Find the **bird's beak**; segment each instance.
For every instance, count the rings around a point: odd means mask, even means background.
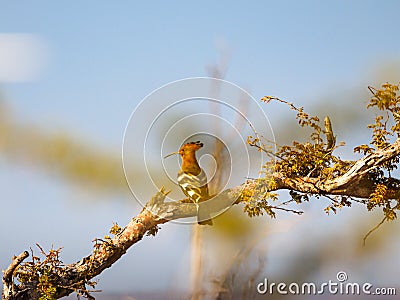
[[[164,157],[164,159],[170,156],[177,154],[179,154],[179,152],[173,152],[169,154]]]

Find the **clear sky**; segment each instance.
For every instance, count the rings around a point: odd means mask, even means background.
[[[300,99],[311,94],[319,93],[334,83],[354,80],[377,63],[397,57],[400,51],[397,37],[399,3],[395,1],[311,1],[200,2],[193,4],[172,2],[149,5],[122,1],[114,5],[92,1],[80,2],[41,1],[33,3],[4,2],[0,11],[1,33],[31,33],[37,35],[47,47],[48,57],[47,63],[37,80],[27,83],[8,84],[3,87],[23,113],[38,119],[56,119],[62,124],[67,124],[93,135],[99,129],[107,134],[104,139],[118,146],[122,137],[122,128],[136,103],[154,89],[165,83],[186,77],[207,75],[205,67],[218,59],[220,48],[226,47],[232,54],[226,79],[247,87],[257,99],[267,93]]]
[[[366,85],[373,77],[372,70],[379,65],[400,59],[399,19],[400,1],[348,1],[209,1],[185,2],[171,1],[148,4],[137,1],[102,2],[96,1],[3,1],[0,5],[0,69],[8,67],[21,68],[15,75],[0,71],[0,87],[9,105],[20,119],[40,124],[44,127],[64,128],[107,148],[120,151],[125,125],[135,105],[153,90],[171,81],[194,76],[207,76],[207,66],[218,60],[220,53],[231,53],[226,79],[244,87],[257,99],[267,94],[293,99],[309,99],[314,101],[326,91],[341,86]],[[72,188],[61,180],[35,170],[0,159],[0,184],[2,243],[0,254],[0,265],[3,269],[12,255],[37,242],[65,246],[66,263],[86,254],[90,249],[89,241],[111,226],[103,220],[128,220],[132,215],[123,202],[116,200],[113,206],[102,203],[90,216],[89,207],[79,202],[79,197],[93,197]],[[172,225],[163,229],[156,244],[151,240],[144,241],[117,264],[115,272],[107,271],[102,280],[100,288],[107,290],[125,290],[151,287],[154,283],[150,273],[143,272],[142,281],[130,281],[121,275],[130,268],[144,266],[140,257],[146,254],[158,255],[157,247],[164,249],[163,256],[155,259],[154,263],[161,264],[160,278],[168,278],[176,266],[173,262],[177,251],[183,251],[186,258],[189,254],[188,230],[182,232]],[[23,64],[12,63],[6,53],[11,52],[10,34],[30,34],[22,55],[38,63],[26,71]],[[25,208],[20,222],[15,226],[9,211],[17,203]],[[39,234],[39,229],[48,227],[48,221],[58,221],[74,223],[58,229],[50,228]],[[51,220],[43,220],[40,215],[31,216],[40,209],[52,209],[55,213]],[[159,281],[156,288],[163,289],[171,283]],[[13,227],[17,238],[11,238],[8,231]],[[181,262],[177,262],[178,268],[184,270]]]

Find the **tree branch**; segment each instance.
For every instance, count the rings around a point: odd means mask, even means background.
[[[400,154],[400,139],[397,139],[395,142],[384,149],[379,150],[360,159],[344,174],[332,180],[322,180],[318,178],[301,177],[295,178],[287,178],[278,173],[271,174],[276,183],[276,190],[284,189],[293,190],[304,193],[335,195],[340,195],[361,198],[368,198],[374,191],[375,187],[375,183],[368,175],[367,173],[380,166],[387,161],[394,158]],[[390,178],[386,177],[382,179],[390,187],[388,197],[393,198],[400,198],[400,193],[397,187],[400,187],[400,180],[395,178]]]
[[[2,299],[12,299],[12,298],[15,293],[14,291],[13,274],[15,270],[22,262],[25,259],[29,256],[29,254],[26,250],[19,255],[14,257],[11,263],[5,271],[3,271],[3,279],[2,277],[3,286]]]
[[[177,219],[197,216],[197,209],[194,204],[182,202],[165,202],[167,192],[162,188],[157,194],[153,196],[140,213],[135,217],[118,233],[112,238],[104,240],[97,240],[93,252],[76,263],[66,265],[59,269],[57,275],[59,279],[56,283],[57,291],[54,298],[60,298],[78,290],[84,290],[85,285],[93,278],[98,275],[107,268],[111,267],[130,247],[141,240],[145,234],[156,234],[159,225]],[[287,178],[278,173],[274,173],[268,178],[248,180],[241,185],[224,191],[213,198],[212,211],[219,211],[249,199],[242,195],[250,193],[250,197],[256,199],[261,196],[255,193],[261,187],[269,191],[286,189],[308,194],[323,195],[340,195],[359,198],[368,198],[374,192],[376,184],[370,177],[368,172],[400,154],[400,139],[386,148],[368,155],[359,160],[344,174],[332,180],[321,180],[317,178],[302,177],[296,178]],[[31,299],[38,299],[39,293],[32,293],[32,291],[37,290],[38,282],[21,283],[17,285],[13,283],[13,274],[16,269],[29,254],[25,252],[15,258],[3,275],[3,299],[25,299],[29,294]],[[399,198],[400,194],[399,190],[400,180],[393,178],[384,178],[389,188],[388,197]],[[274,187],[270,188],[271,178],[274,182]]]

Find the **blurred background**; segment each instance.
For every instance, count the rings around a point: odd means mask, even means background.
[[[400,79],[400,42],[398,38],[400,2],[394,1],[259,1],[251,3],[226,1],[215,2],[142,4],[126,1],[110,4],[95,2],[40,1],[20,3],[9,1],[0,4],[0,222],[1,229],[0,266],[5,269],[13,256],[40,243],[45,249],[63,247],[62,259],[66,263],[75,262],[91,252],[93,238],[105,236],[114,221],[123,226],[142,209],[128,189],[123,173],[121,153],[124,130],[132,111],[146,95],[168,82],[194,76],[218,76],[243,87],[258,100],[267,94],[291,101],[322,118],[329,113],[338,141],[346,141],[346,146],[338,150],[343,159],[358,159],[351,151],[355,145],[370,142],[370,131],[366,128],[375,115],[364,108],[369,97],[368,84],[377,87],[384,82],[398,83]],[[203,233],[201,283],[204,298],[251,299],[257,297],[256,284],[266,279],[275,282],[325,282],[336,279],[337,272],[346,271],[351,282],[370,282],[375,286],[400,288],[398,281],[399,226],[397,221],[384,225],[362,246],[362,237],[383,218],[379,211],[367,212],[364,207],[355,205],[328,217],[323,210],[329,203],[322,199],[314,199],[298,208],[306,211],[302,216],[281,212],[275,220],[268,217],[247,218],[238,206],[217,219],[213,228],[206,228]],[[187,298],[191,291],[191,255],[193,247],[191,226],[170,223],[163,226],[156,237],[147,238],[135,245],[112,267],[98,277],[99,299],[144,299]],[[297,130],[295,114],[283,106],[261,104],[271,123],[277,142],[282,144],[306,138],[304,132]],[[281,201],[288,200],[288,194],[281,192]]]

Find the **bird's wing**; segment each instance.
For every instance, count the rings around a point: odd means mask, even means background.
[[[185,195],[196,201],[200,200],[200,198],[208,197],[207,177],[204,171],[202,169],[199,175],[195,175],[181,171],[178,172],[178,183]]]

